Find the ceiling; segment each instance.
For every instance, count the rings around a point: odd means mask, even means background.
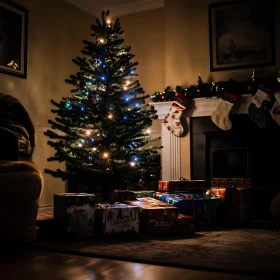
[[[100,18],[102,10],[110,10],[110,14],[113,16],[118,16],[135,13],[144,11],[154,9],[160,8],[164,6],[164,0],[65,0],[70,3],[91,14],[96,17]]]

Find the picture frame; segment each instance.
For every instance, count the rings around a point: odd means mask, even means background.
[[[12,75],[26,79],[27,77],[27,50],[28,28],[28,10],[25,8],[13,3],[6,1],[0,0],[0,72],[6,74]]]
[[[254,68],[273,65],[275,64],[275,36],[274,9],[273,0],[260,1],[249,0],[245,1],[231,1],[209,5],[208,9],[209,17],[209,33],[210,55],[210,72],[249,68]]]

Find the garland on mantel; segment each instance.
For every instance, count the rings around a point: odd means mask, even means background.
[[[235,96],[247,94],[255,94],[260,85],[264,84],[275,91],[279,90],[280,72],[278,76],[269,76],[262,79],[255,79],[255,72],[253,71],[251,79],[246,81],[236,81],[230,78],[229,80],[209,83],[204,83],[200,75],[198,75],[198,80],[196,84],[188,87],[178,86],[173,90],[169,85],[163,92],[155,92],[155,94],[151,96],[152,102],[178,101],[186,105],[187,105],[189,99],[205,97],[208,98],[216,97],[221,98],[225,100],[232,101],[232,96]]]

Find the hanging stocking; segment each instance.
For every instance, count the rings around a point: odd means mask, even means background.
[[[163,121],[168,130],[173,134],[178,137],[182,135],[183,131],[183,128],[181,124],[180,119],[182,112],[185,108],[185,107],[176,103],[173,103],[167,115],[165,116],[164,121]]]
[[[253,122],[254,122],[261,128],[270,128],[272,124],[272,119],[269,110],[271,109],[272,105],[272,97],[270,93],[269,89],[265,88],[263,84],[261,84],[252,101],[248,108],[248,112],[249,116]]]
[[[229,118],[229,114],[237,99],[237,96],[227,91],[226,91],[220,101],[218,105],[212,114],[211,118],[214,124],[218,126],[219,128],[223,130],[227,130],[231,129],[232,125],[232,124]]]
[[[275,99],[275,101],[270,111],[271,116],[278,125],[280,125],[280,92],[276,92],[274,95]]]

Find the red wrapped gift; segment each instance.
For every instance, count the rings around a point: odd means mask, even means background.
[[[140,232],[147,234],[153,234],[157,235],[162,234],[170,234],[174,233],[175,229],[175,223],[178,219],[178,208],[166,203],[153,198],[147,197],[149,198],[139,198],[135,201],[126,201],[129,205],[138,206],[140,209]]]
[[[205,192],[206,185],[205,180],[174,180],[172,181],[158,181],[158,191],[166,192],[183,191],[187,191],[197,193],[201,193]]]
[[[251,187],[251,179],[249,178],[212,178],[211,185],[211,187],[227,188],[230,187],[243,187],[241,188]]]
[[[180,214],[179,213],[178,218],[176,225],[176,233],[179,234],[194,234],[196,230],[195,223],[195,218],[193,217]]]

